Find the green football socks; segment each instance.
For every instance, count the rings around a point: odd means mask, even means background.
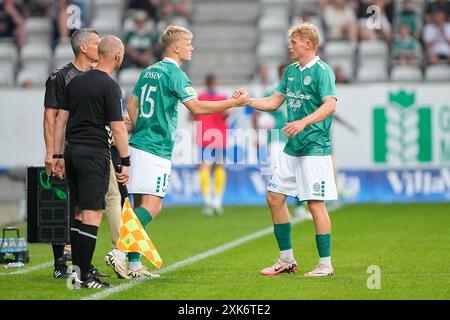
[[[317,234],[316,237],[316,242],[318,253],[320,258],[324,258],[332,256],[331,255],[331,234],[327,233],[329,234]]]
[[[292,249],[291,232],[291,223],[286,223],[284,224],[274,224],[274,231],[275,235],[280,251],[283,251]]]

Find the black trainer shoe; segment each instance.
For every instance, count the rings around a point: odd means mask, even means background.
[[[56,278],[69,278],[71,274],[71,273],[68,272],[68,268],[67,264],[63,263],[65,264],[58,264],[56,265],[53,273],[53,277]]]
[[[90,275],[86,280],[81,282],[81,288],[94,289],[110,288],[111,286],[110,284],[100,281],[99,279],[90,274]]]
[[[93,277],[97,278],[102,277],[107,277],[111,276],[109,274],[105,274],[99,271],[99,269],[98,269],[92,265],[91,264],[89,271],[89,273],[93,275]]]

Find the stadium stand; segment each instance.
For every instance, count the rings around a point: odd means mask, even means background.
[[[301,21],[309,21],[317,26],[322,36],[320,55],[348,82],[360,81],[364,82],[395,81],[436,81],[449,79],[449,59],[441,56],[437,59],[426,45],[439,23],[450,30],[448,7],[447,1],[423,0],[389,0],[381,7],[382,29],[372,32],[366,28],[368,16],[365,10],[377,1],[363,0],[190,0],[119,1],[115,0],[31,1],[15,0],[15,7],[24,19],[24,24],[18,23],[12,31],[16,38],[4,34],[0,40],[0,69],[3,75],[0,86],[20,86],[19,79],[33,71],[35,85],[42,86],[46,77],[51,70],[68,62],[73,57],[67,38],[73,30],[63,30],[57,22],[69,4],[80,5],[82,26],[96,28],[101,36],[111,33],[125,40],[134,27],[134,18],[139,10],[146,11],[148,19],[146,27],[156,42],[164,27],[171,23],[180,24],[193,30],[195,54],[193,61],[185,67],[195,85],[200,84],[207,73],[214,71],[222,84],[244,84],[251,80],[259,65],[264,64],[269,68],[271,76],[275,76],[277,65],[288,61],[287,32],[291,24]],[[354,38],[348,31],[344,21],[336,24],[331,23],[333,13],[342,16],[353,17],[353,11],[358,27],[358,41],[354,44]],[[160,60],[162,52],[154,45],[151,49],[153,56],[143,61]],[[141,67],[128,59],[122,69]],[[122,79],[129,79],[126,72]],[[0,13],[4,11],[2,3]]]
[[[450,68],[449,66],[441,65],[431,65],[426,68],[425,73],[425,80],[428,81],[450,81]]]

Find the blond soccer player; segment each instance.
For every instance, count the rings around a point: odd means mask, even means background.
[[[164,59],[146,68],[141,74],[133,90],[132,95],[128,103],[128,112],[135,129],[129,141],[131,157],[131,175],[128,190],[133,195],[135,202],[135,212],[144,228],[151,221],[160,214],[164,197],[170,181],[171,169],[171,157],[174,146],[174,139],[178,121],[178,105],[181,101],[194,115],[207,114],[222,112],[233,107],[245,105],[248,101],[248,97],[244,94],[231,99],[219,101],[201,101],[197,99],[197,94],[185,72],[181,68],[182,62],[191,60],[193,49],[192,42],[193,36],[191,32],[185,28],[171,25],[166,28],[162,35],[162,42],[165,52]],[[128,277],[152,277],[151,273],[140,263],[140,253],[132,252],[128,254]]]
[[[320,40],[316,27],[308,23],[301,23],[292,27],[289,31],[290,42],[289,49],[292,60],[296,61],[287,68],[277,88],[269,98],[250,98],[249,105],[255,109],[262,111],[275,111],[286,101],[288,112],[288,122],[282,130],[286,136],[290,138],[270,179],[268,189],[267,202],[271,212],[275,235],[280,251],[280,256],[275,264],[261,270],[261,275],[275,275],[297,271],[297,264],[292,250],[290,217],[286,203],[286,197],[291,196],[307,202],[315,224],[317,249],[319,256],[319,263],[315,269],[304,275],[310,277],[327,276],[335,274],[331,262],[331,224],[325,204],[325,200],[337,200],[337,193],[333,170],[331,156],[330,130],[336,106],[335,76],[331,68],[315,54]],[[236,95],[245,93],[243,91],[235,91]]]

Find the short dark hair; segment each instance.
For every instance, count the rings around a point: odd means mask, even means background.
[[[80,52],[80,48],[81,44],[85,43],[88,41],[91,34],[94,33],[98,35],[98,33],[95,29],[91,28],[83,28],[74,32],[71,38],[71,43],[72,49],[76,57],[77,56],[78,56]]]
[[[205,83],[207,87],[210,87],[216,84],[216,76],[214,74],[210,73],[208,74],[207,74],[205,79]]]

